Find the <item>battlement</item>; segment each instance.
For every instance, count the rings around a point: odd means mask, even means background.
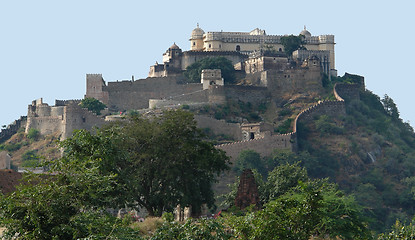
[[[72,104],[80,104],[82,100],[83,99],[79,99],[65,100],[57,100],[56,98],[55,102],[55,106],[66,106]]]
[[[21,117],[10,124],[5,128],[0,130],[0,143],[4,142],[5,141],[15,134],[17,133],[17,132],[21,127],[26,125],[27,117],[25,116],[21,116]]]
[[[183,55],[210,55],[214,56],[215,55],[219,56],[226,55],[240,55],[244,56],[249,54],[248,53],[237,51],[209,51],[191,50],[192,51],[187,51],[183,52]]]

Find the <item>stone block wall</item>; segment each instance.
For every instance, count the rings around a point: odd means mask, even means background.
[[[338,96],[347,100],[358,99],[360,99],[360,89],[362,88],[361,85],[357,84],[352,84],[340,83],[336,83],[334,87],[334,93],[336,97]]]
[[[11,158],[9,154],[5,151],[0,151],[0,169],[11,169]]]
[[[199,115],[195,115],[194,117],[197,123],[197,127],[200,128],[209,128],[215,135],[224,134],[230,136],[236,141],[241,141],[242,139],[242,132],[240,128],[240,124],[236,123],[227,123],[226,121],[222,120],[218,120],[208,116]]]
[[[253,150],[257,152],[262,156],[270,156],[275,149],[288,149],[292,151],[295,151],[297,147],[296,137],[296,133],[271,135],[269,131],[263,138],[237,142],[227,144],[217,145],[217,148],[225,151],[228,156],[230,157],[232,162],[234,162],[243,150]]]
[[[97,99],[107,105],[109,101],[109,99],[108,92],[104,91],[105,83],[104,78],[103,80],[102,74],[87,74],[86,77],[86,93],[85,98],[89,97]]]
[[[166,99],[183,94],[192,93],[202,89],[202,84],[181,84],[177,82],[181,79],[180,78],[174,77],[164,77],[162,78],[150,78],[134,81],[110,82],[109,81],[108,86],[103,87],[103,91],[108,92],[109,97],[109,101],[107,105],[111,110],[117,111],[121,111],[133,109],[149,108],[149,99]]]
[[[65,107],[64,112],[64,116],[62,130],[62,139],[65,139],[71,136],[74,130],[79,129],[83,129],[90,130],[95,127],[99,127],[105,124],[105,120],[98,116],[94,113],[85,108],[81,108],[78,104],[71,104],[66,106]]]
[[[270,96],[270,95],[267,88],[265,87],[248,86],[230,85],[225,85],[224,88],[224,93],[227,99],[230,99],[238,101],[256,103],[260,103],[266,101]]]
[[[284,71],[280,71],[272,70],[264,71],[261,75],[261,85],[267,86],[273,96],[277,98],[287,93],[319,92],[323,90],[322,81],[322,77],[321,72],[319,66],[317,67],[308,67],[300,69],[288,69]]]

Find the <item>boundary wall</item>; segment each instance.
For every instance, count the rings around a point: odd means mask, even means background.
[[[16,134],[21,127],[26,125],[27,119],[27,117],[25,116],[21,116],[20,118],[16,120],[12,123],[8,125],[5,129],[1,129],[0,134],[0,143],[1,143],[7,140],[15,134]]]
[[[230,143],[228,144],[217,145],[216,148],[223,150],[229,155],[234,162],[241,152],[248,149],[254,150],[262,156],[268,156],[276,149],[288,149],[292,151],[297,151],[297,131],[298,123],[300,122],[312,120],[316,116],[321,115],[340,116],[346,114],[345,103],[344,99],[340,96],[339,92],[349,97],[355,98],[359,96],[359,89],[361,88],[360,84],[336,84],[333,88],[333,92],[337,100],[320,101],[314,105],[300,112],[295,119],[293,127],[293,132],[286,134],[278,134],[272,135],[271,132],[266,132],[265,136],[262,138]]]

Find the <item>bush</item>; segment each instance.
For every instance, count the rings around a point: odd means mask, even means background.
[[[19,143],[14,144],[12,143],[8,143],[10,144],[5,144],[4,146],[4,150],[8,151],[9,152],[13,152],[19,150],[21,148],[21,144]]]
[[[40,134],[39,130],[32,128],[30,128],[27,135],[27,138],[31,140],[37,140],[40,135]]]
[[[336,126],[336,125],[332,119],[328,116],[327,115],[323,115],[319,117],[319,118],[316,122],[316,129],[319,130],[321,135],[330,134],[343,134],[343,128]]]
[[[283,134],[290,132],[291,124],[293,120],[293,119],[290,118],[286,120],[274,130],[277,132]]]
[[[23,153],[21,158],[22,160],[22,167],[38,167],[40,162],[39,159],[41,158],[37,155],[37,151],[35,150],[28,150]]]

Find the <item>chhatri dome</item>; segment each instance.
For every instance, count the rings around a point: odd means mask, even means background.
[[[301,31],[300,34],[301,35],[305,36],[306,38],[311,37],[311,33],[306,29],[306,26],[304,26],[304,30]]]
[[[174,44],[168,49],[181,49],[176,45],[175,41]]]
[[[201,39],[203,38],[203,34],[205,33],[200,27],[199,29],[199,24],[197,24],[197,27],[193,30],[191,34],[191,38],[189,39]]]

